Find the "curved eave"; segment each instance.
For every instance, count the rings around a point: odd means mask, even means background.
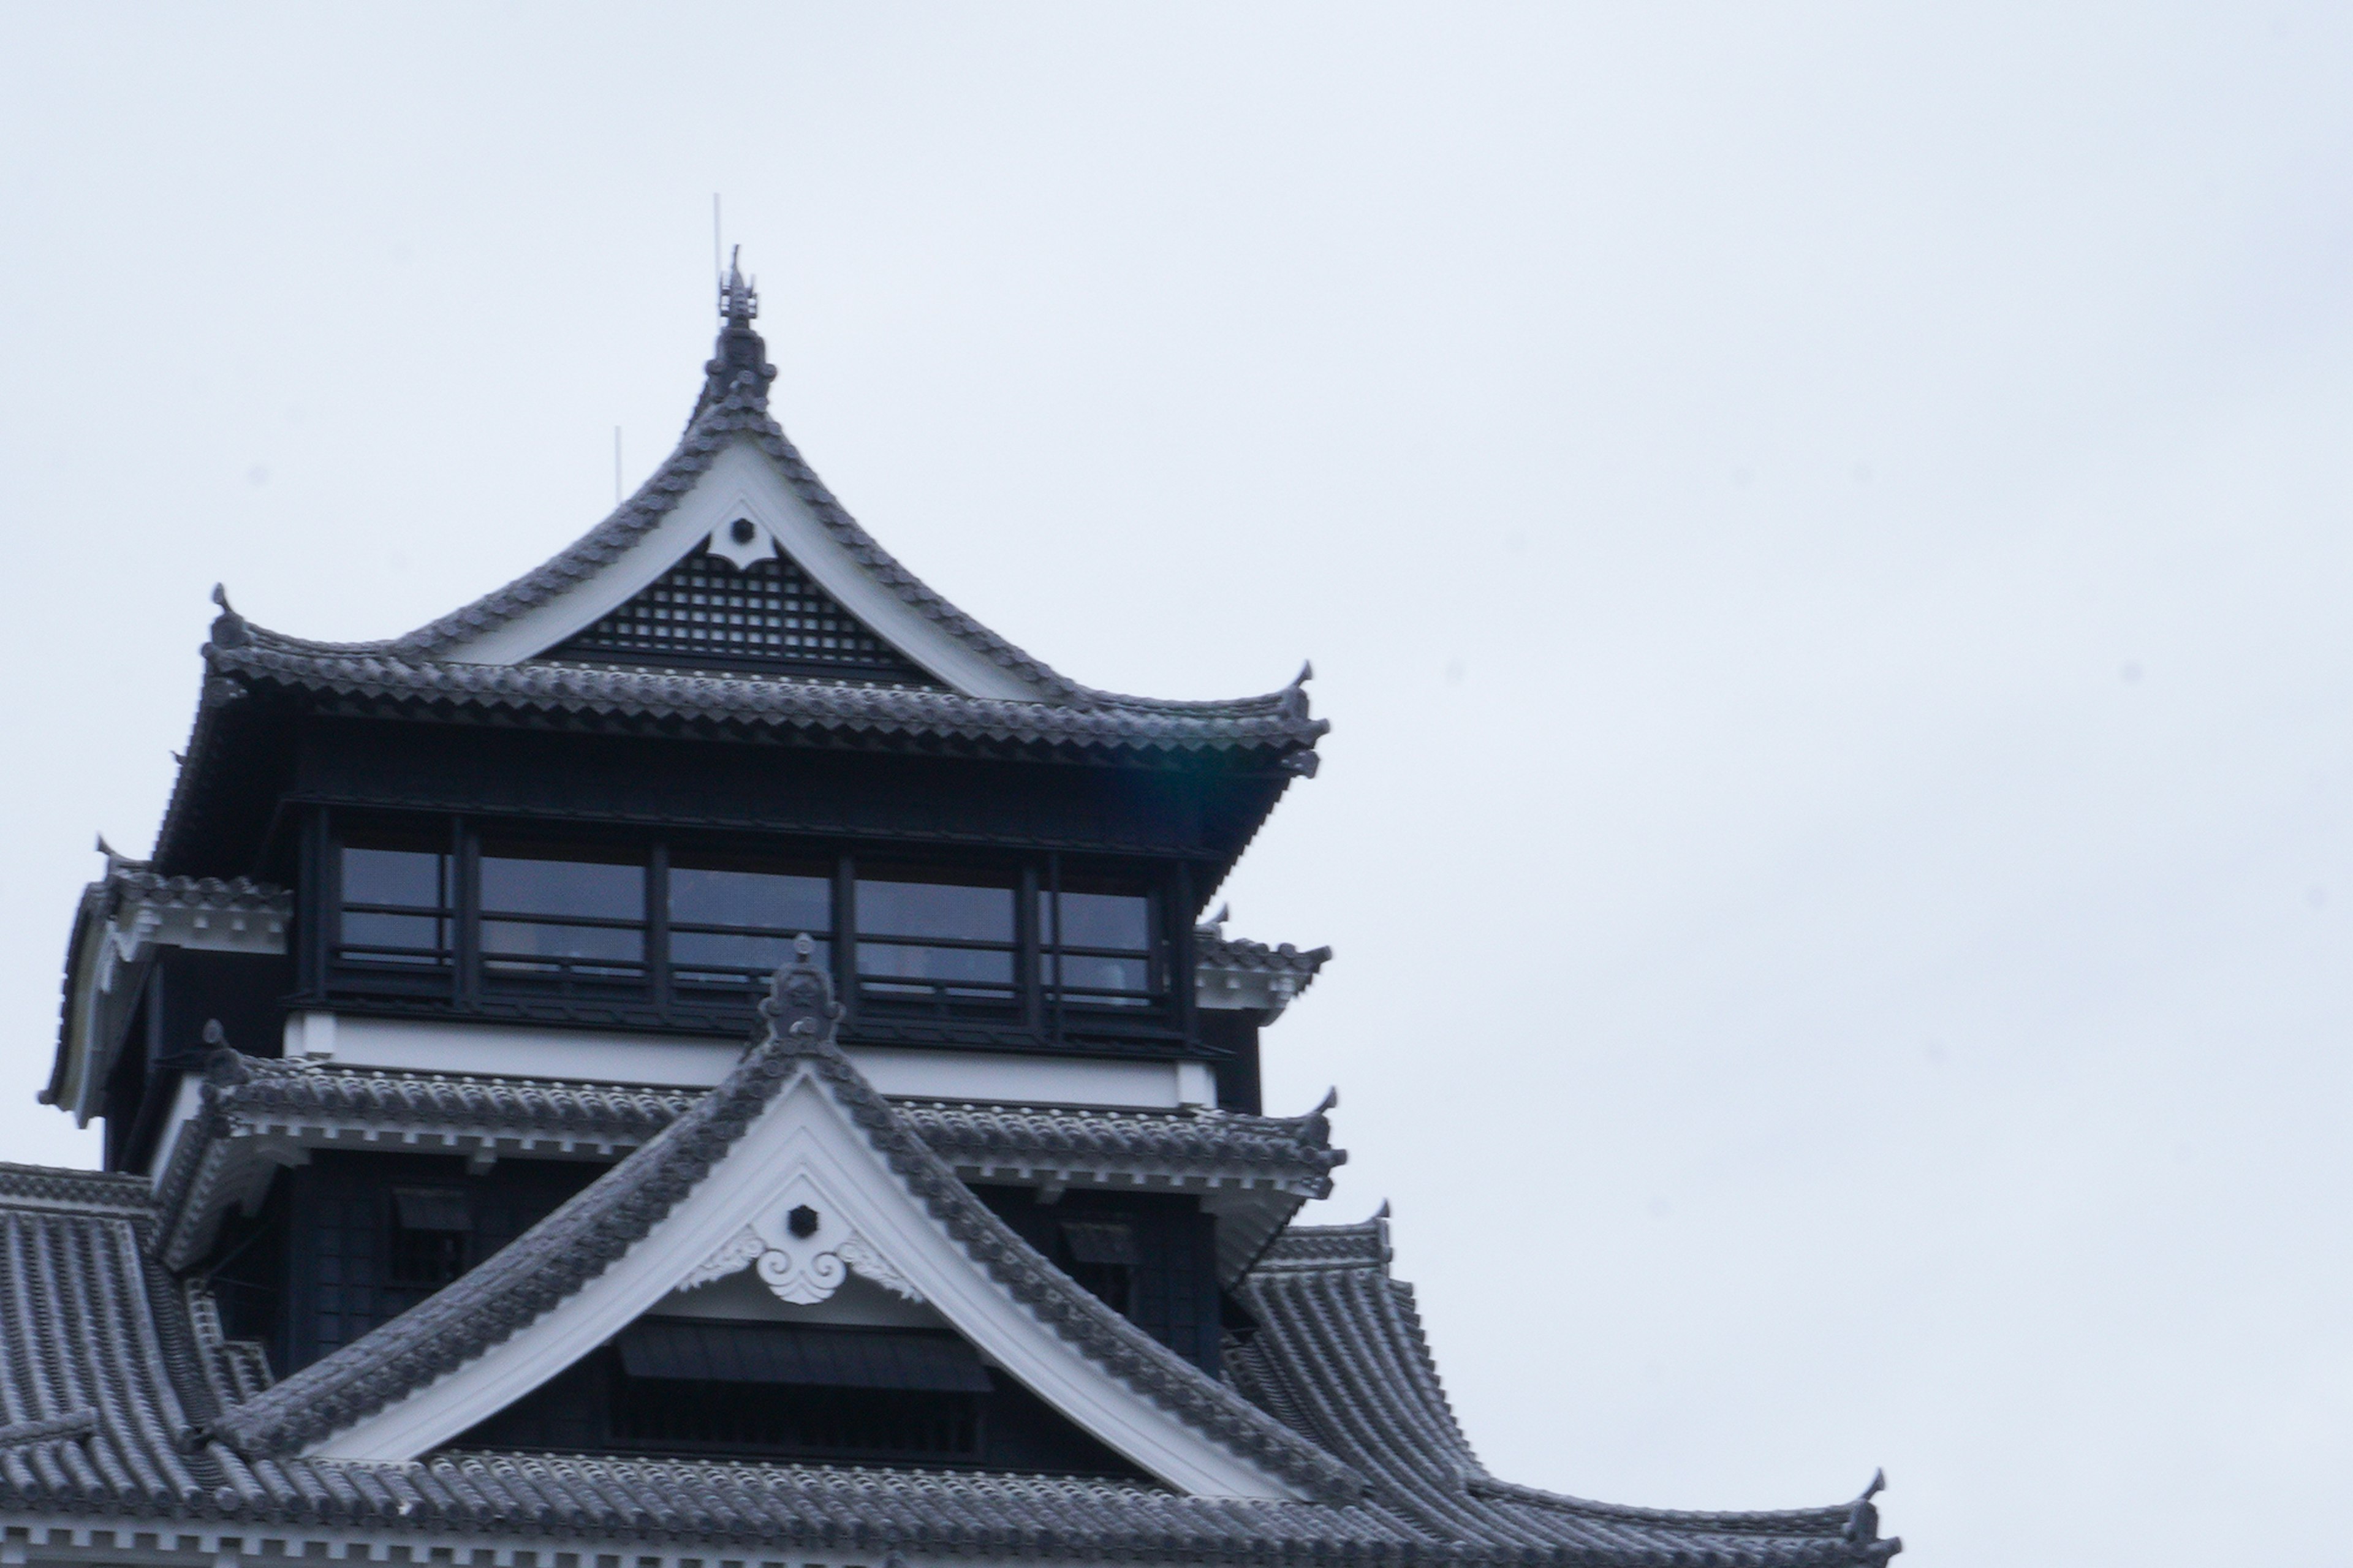
[[[101,910],[105,888],[103,883],[87,884],[79,900],[68,944],[60,1005],[59,1026],[50,1079],[37,1095],[40,1103],[55,1105],[76,1115],[77,1125],[86,1125],[91,1112],[91,1081],[88,1009],[89,973],[104,931]]]
[[[1301,772],[1329,721],[1310,717],[1297,689],[1229,702],[1167,708],[1103,705],[1081,707],[971,698],[947,692],[550,664],[503,666],[408,660],[380,653],[301,651],[258,637],[241,645],[207,647],[206,659],[215,675],[244,683],[382,703],[757,731],[827,731],[1140,752],[1263,751],[1301,760],[1292,770]]]

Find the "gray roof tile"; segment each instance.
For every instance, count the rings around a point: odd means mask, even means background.
[[[724,1081],[664,1131],[524,1236],[422,1304],[217,1418],[216,1434],[241,1455],[287,1455],[383,1409],[497,1344],[575,1292],[645,1236],[721,1161],[802,1062],[809,1063],[900,1176],[979,1266],[1099,1365],[1212,1439],[1316,1496],[1353,1498],[1362,1481],[1342,1465],[1158,1343],[1050,1264],[983,1205],[853,1066],[832,1039],[838,1009],[826,971],[806,959],[780,974],[765,1012],[770,1032]]]
[[[1877,1540],[1875,1509],[1868,1498],[1826,1509],[1731,1513],[1683,1512],[1601,1504],[1497,1480],[1481,1465],[1450,1408],[1409,1286],[1389,1278],[1386,1212],[1359,1226],[1293,1227],[1273,1243],[1238,1290],[1258,1330],[1230,1358],[1235,1382],[1270,1410],[1373,1479],[1376,1493],[1442,1538],[1504,1542],[1539,1552],[1569,1552],[1605,1561],[1648,1557],[1727,1563],[1873,1563],[1894,1554],[1901,1542]]]
[[[1279,1379],[1309,1415],[1293,1411],[1303,1431],[1330,1421],[1340,1443],[1377,1459],[1371,1495],[1339,1503],[1282,1504],[1182,1496],[1148,1483],[1094,1479],[752,1462],[579,1458],[522,1453],[439,1455],[406,1467],[244,1456],[201,1435],[224,1397],[202,1373],[203,1337],[172,1280],[140,1246],[146,1201],[136,1179],[0,1165],[0,1299],[40,1308],[0,1312],[0,1517],[175,1521],[185,1531],[236,1533],[267,1523],[274,1535],[329,1543],[348,1530],[430,1543],[609,1542],[1006,1561],[1187,1563],[1292,1568],[1342,1564],[1369,1568],[1749,1568],[1882,1562],[1898,1543],[1873,1541],[1866,1504],[1788,1513],[1690,1514],[1592,1504],[1493,1479],[1468,1458],[1430,1373],[1408,1300],[1383,1289],[1385,1253],[1377,1226],[1294,1231],[1271,1251],[1260,1274],[1283,1282],[1281,1303],[1251,1286],[1262,1325],[1245,1382]],[[1327,1413],[1370,1398],[1367,1379],[1409,1372],[1397,1432],[1385,1436]]]
[[[723,376],[726,341],[680,444],[634,496],[558,555],[497,590],[402,637],[375,642],[321,643],[260,628],[225,608],[207,653],[216,671],[356,695],[418,695],[487,705],[552,705],[576,710],[682,718],[727,717],[773,723],[896,726],[934,733],[1173,745],[1269,744],[1310,748],[1329,725],[1309,718],[1303,685],[1238,700],[1179,701],[1113,694],[1076,684],[974,620],[918,579],[867,533],[824,485],[767,411],[767,374],[747,367]],[[447,660],[465,644],[592,578],[655,529],[730,442],[748,439],[773,461],[823,528],[871,577],[956,641],[1037,690],[1037,702],[986,702],[957,696],[739,675],[671,675],[575,666],[452,666]],[[1061,710],[1059,720],[1029,710]]]
[[[174,1148],[157,1189],[164,1224],[162,1255],[175,1267],[192,1262],[207,1242],[211,1217],[270,1163],[259,1144],[278,1138],[307,1142],[396,1137],[406,1146],[614,1159],[643,1145],[702,1099],[703,1089],[448,1074],[248,1058],[224,1047],[207,1059],[198,1117]],[[1131,1180],[1262,1189],[1277,1198],[1250,1251],[1306,1200],[1329,1194],[1331,1173],[1346,1156],[1330,1145],[1330,1124],[1321,1109],[1302,1117],[1271,1118],[1214,1110],[1124,1111],[936,1102],[897,1102],[904,1125],[962,1175],[1048,1173],[1061,1180]]]
[[[1302,688],[1224,703],[1158,704],[1120,698],[1079,705],[969,698],[955,693],[726,674],[691,674],[553,664],[487,665],[411,659],[383,651],[339,651],[249,643],[225,647],[216,642],[205,650],[213,672],[243,683],[349,698],[505,711],[742,725],[784,731],[854,732],[881,737],[942,737],[967,741],[1172,752],[1261,748],[1297,758],[1296,771],[1308,772],[1313,748],[1329,722],[1311,717]]]

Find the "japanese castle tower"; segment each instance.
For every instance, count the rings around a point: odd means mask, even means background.
[[[527,1568],[998,1568],[1012,1564],[1880,1564],[1894,1552],[1870,1500],[1782,1512],[1682,1513],[1588,1502],[1492,1477],[1455,1425],[1381,1216],[1340,1227],[1293,1224],[1341,1162],[1324,1106],[1272,1116],[1260,1101],[1261,1036],[1312,984],[1329,953],[1231,939],[1202,912],[1324,733],[1301,684],[1233,701],[1169,702],[1095,691],[1048,668],[947,604],[860,530],[773,420],[754,291],[731,271],[716,351],[681,444],[632,499],[540,569],[401,638],[329,645],[263,630],[220,601],[185,758],[149,861],[111,855],[75,915],[49,1103],[104,1128],[104,1172],[0,1167],[0,1563],[230,1567],[271,1560]]]

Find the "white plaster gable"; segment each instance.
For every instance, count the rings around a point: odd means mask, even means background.
[[[706,542],[740,567],[778,549],[868,627],[927,672],[966,697],[1037,701],[1043,695],[1022,679],[970,648],[875,578],[839,542],[752,438],[740,436],[730,441],[657,525],[593,575],[502,624],[460,642],[439,656],[453,662],[510,666],[543,655],[625,603]],[[753,539],[737,541],[733,525],[740,520],[753,524]]]
[[[782,1300],[749,1268],[671,1293],[649,1311],[651,1317],[733,1322],[768,1321],[807,1325],[937,1330],[950,1327],[930,1305],[909,1299],[853,1272],[830,1297],[816,1303],[797,1304]]]
[[[807,1060],[801,1060],[767,1106],[703,1179],[642,1240],[568,1298],[476,1359],[310,1447],[315,1458],[400,1464],[417,1458],[525,1396],[645,1314],[676,1312],[684,1291],[751,1272],[781,1300],[821,1303],[835,1298],[853,1272],[904,1302],[921,1304],[1064,1416],[1171,1487],[1196,1495],[1298,1501],[1307,1494],[1228,1448],[1104,1370],[976,1265],[881,1155]],[[815,1229],[793,1224],[797,1207],[815,1213]]]

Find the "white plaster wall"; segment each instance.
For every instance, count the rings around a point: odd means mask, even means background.
[[[687,1087],[715,1086],[742,1058],[746,1044],[733,1037],[678,1037],[350,1016],[321,1012],[290,1016],[285,1036],[286,1055],[344,1064],[419,1071]],[[1215,1103],[1214,1077],[1206,1063],[1118,1061],[901,1047],[851,1047],[847,1053],[879,1091],[892,1098],[1113,1109],[1168,1110]]]

